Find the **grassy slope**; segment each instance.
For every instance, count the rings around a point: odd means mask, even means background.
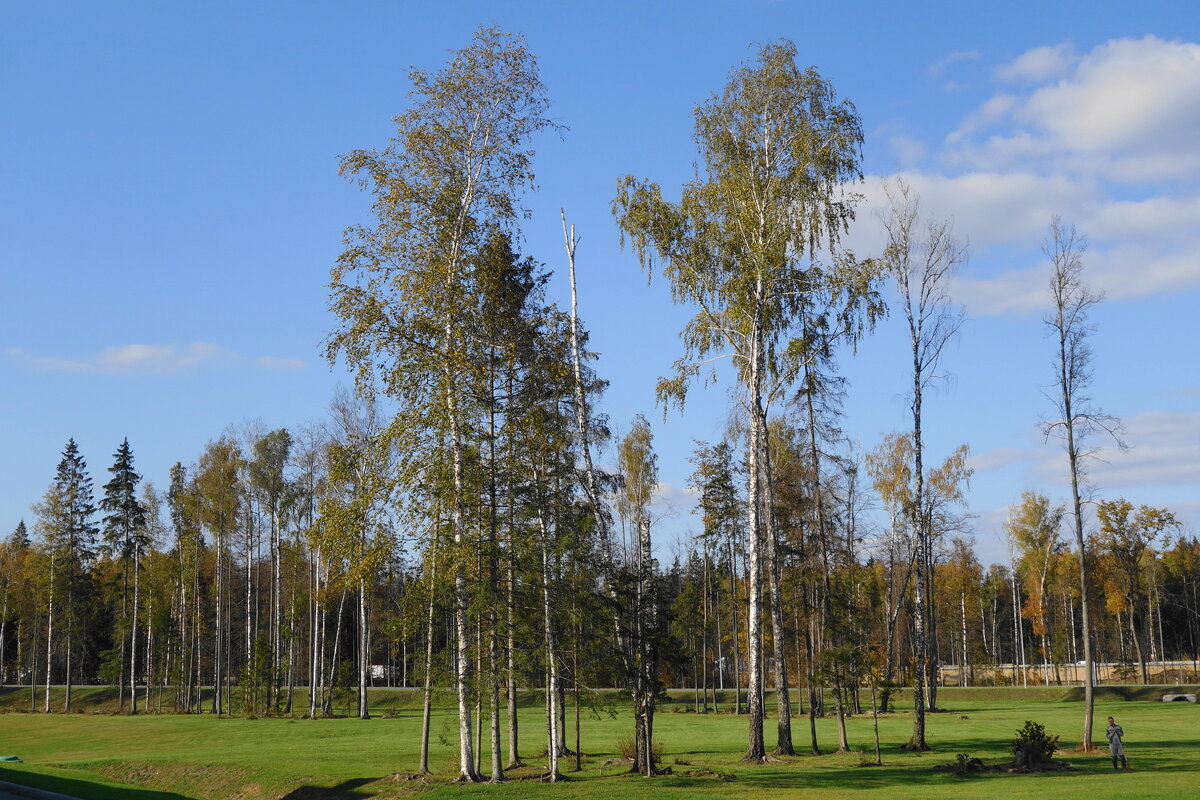
[[[600,764],[614,754],[616,740],[631,728],[627,707],[616,718],[584,719],[584,771],[557,788],[522,780],[505,786],[470,787],[387,778],[392,772],[412,773],[417,761],[419,713],[407,696],[378,694],[380,708],[398,713],[391,719],[271,720],[217,719],[210,716],[0,715],[0,754],[19,754],[26,762],[0,768],[0,779],[31,783],[81,797],[156,800],[187,798],[272,798],[389,797],[418,793],[431,798],[471,796],[522,797],[669,797],[750,798],[798,794],[816,797],[853,797],[874,789],[892,798],[1085,796],[1089,798],[1193,796],[1200,785],[1200,753],[1194,744],[1200,706],[1182,703],[1168,704],[1106,699],[1096,705],[1099,720],[1112,713],[1125,726],[1133,774],[1113,774],[1107,758],[1067,756],[1081,772],[1035,776],[986,775],[963,779],[930,771],[963,751],[992,762],[1006,759],[1008,742],[1026,719],[1034,719],[1072,744],[1080,727],[1080,705],[1059,700],[1063,690],[1037,690],[1032,700],[1019,691],[982,689],[940,692],[938,702],[950,712],[929,716],[929,735],[935,754],[905,755],[897,749],[911,731],[911,715],[903,713],[879,720],[885,767],[859,768],[859,755],[804,756],[760,768],[743,765],[737,760],[745,746],[745,720],[732,715],[669,713],[671,705],[687,706],[682,694],[656,717],[656,735],[665,748],[664,762],[677,774],[648,781]],[[442,781],[454,774],[456,732],[447,707],[434,719],[431,764]],[[526,756],[545,749],[539,734],[541,710],[531,705],[523,710],[522,748]],[[849,720],[851,746],[869,752],[872,746],[870,714]],[[833,720],[818,720],[820,743],[828,748],[834,737]],[[797,718],[793,729],[798,744],[808,744],[807,718]],[[735,778],[683,774],[705,769]],[[518,773],[530,778],[538,771],[532,767]],[[773,740],[774,722],[768,722],[768,740]]]

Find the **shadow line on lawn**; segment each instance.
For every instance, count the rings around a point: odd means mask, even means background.
[[[299,787],[283,796],[280,800],[360,800],[374,796],[370,793],[365,793],[353,790],[381,780],[380,778],[358,778],[347,780],[333,787],[324,787],[309,785]]]
[[[116,787],[106,784],[31,771],[11,769],[0,767],[0,780],[57,793],[86,800],[90,798],[108,798],[119,800],[198,800],[178,793],[126,786]]]

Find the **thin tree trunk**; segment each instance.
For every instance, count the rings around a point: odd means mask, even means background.
[[[1080,471],[1080,457],[1076,442],[1073,411],[1072,380],[1068,373],[1068,343],[1067,332],[1063,325],[1063,308],[1060,302],[1058,310],[1059,380],[1066,437],[1066,441],[1072,496],[1073,527],[1078,558],[1081,600],[1081,620],[1085,667],[1084,694],[1084,715],[1081,746],[1084,752],[1091,752],[1093,748],[1094,694],[1094,679],[1095,665],[1092,643],[1092,624],[1090,619],[1088,575],[1086,545],[1083,531],[1082,500],[1079,483]]]
[[[834,688],[834,697],[838,736],[838,753],[845,753],[849,752],[849,746],[846,728],[845,717],[844,688],[839,677],[835,683]]]
[[[882,765],[878,723],[878,708],[876,700],[876,692],[875,683],[873,680],[871,684],[872,704],[872,712],[875,748],[875,763],[878,767]]]
[[[323,682],[323,687],[329,690],[323,693],[322,704],[322,712],[327,715],[333,715],[332,692],[336,687],[335,683],[339,664],[340,648],[344,614],[344,607],[347,594],[347,590],[343,589],[339,601],[336,619],[336,625],[331,658]]]
[[[550,579],[550,562],[548,550],[548,531],[544,518],[539,510],[541,530],[543,538],[542,551],[544,645],[546,649],[546,690],[548,709],[547,753],[548,765],[546,779],[551,782],[559,781],[558,757],[559,753],[558,677],[556,645],[551,612]]]
[[[358,717],[365,720],[370,718],[368,696],[370,649],[370,637],[367,590],[367,583],[365,577],[359,579],[358,626],[358,659],[359,663],[358,674]]]
[[[134,559],[134,593],[130,649],[130,675],[131,715],[138,714],[137,701],[137,650],[138,628],[138,612],[140,600],[140,548],[135,546]]]
[[[742,699],[742,684],[741,651],[740,641],[741,627],[739,616],[739,604],[737,555],[732,536],[729,544],[730,558],[730,603],[732,619],[732,626],[731,647],[733,654],[735,701],[735,715],[743,714]]]
[[[763,488],[761,497],[764,532],[763,539],[766,546],[767,573],[771,598],[770,605],[777,719],[777,745],[774,751],[775,755],[796,755],[793,744],[791,727],[792,711],[787,671],[786,646],[786,631],[783,614],[783,603],[781,583],[781,569],[773,510],[772,489],[772,473],[765,424],[764,432],[759,441]]]
[[[153,596],[147,601],[144,665],[144,676],[145,680],[143,697],[145,709],[150,710],[150,697],[151,679],[155,672],[155,664],[153,658],[154,633],[152,624],[153,616]],[[159,711],[161,708],[161,681],[160,681],[159,704]],[[135,582],[135,608],[136,604],[137,591]]]
[[[968,639],[965,603],[965,588],[960,593],[961,634],[962,638],[962,658],[960,670],[960,686],[969,686],[970,682],[968,670]]]
[[[51,700],[50,696],[52,653],[54,620],[54,604],[55,596],[53,584],[53,560],[51,566],[51,579],[48,606],[48,613],[46,647],[46,669],[44,713],[51,713]]]
[[[749,598],[747,618],[749,675],[748,688],[748,745],[743,760],[762,762],[766,756],[763,734],[764,715],[761,613],[762,601],[762,576],[764,571],[761,548],[764,531],[763,514],[770,511],[764,507],[763,477],[765,466],[761,458],[766,449],[765,413],[761,393],[763,378],[762,351],[763,325],[760,311],[756,311],[751,341],[751,361],[749,365],[750,400],[750,435],[748,459],[748,503],[747,552],[749,579]]]
[[[72,709],[72,660],[73,650],[72,646],[73,634],[73,616],[72,609],[68,606],[67,621],[67,628],[65,640],[66,649],[65,668],[64,676],[65,678],[65,688],[64,713],[70,713]]]
[[[216,587],[214,645],[214,694],[212,704],[212,713],[219,715],[223,714],[222,695],[222,676],[224,645],[224,615],[223,611],[224,579],[224,543],[222,534],[218,532],[217,538],[216,561]]]
[[[309,604],[310,655],[309,664],[309,718],[313,719],[317,716],[318,704],[319,663],[322,646],[320,640],[320,610],[319,606],[320,584],[320,571],[321,550],[319,545],[315,548],[311,569],[310,593]]]
[[[511,552],[506,565],[507,576],[506,597],[506,638],[507,712],[507,748],[508,752],[507,767],[511,769],[523,765],[519,753],[518,731],[517,696],[518,692],[515,659],[516,646],[515,635],[515,571]]]
[[[430,558],[429,593],[426,632],[426,645],[424,669],[423,704],[419,772],[423,774],[429,774],[428,757],[433,682],[432,677],[434,644],[433,646],[434,633],[438,546],[435,539]]]

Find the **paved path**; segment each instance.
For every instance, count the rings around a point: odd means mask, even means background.
[[[78,800],[75,798],[61,794],[21,785],[5,781],[0,781],[0,800]]]

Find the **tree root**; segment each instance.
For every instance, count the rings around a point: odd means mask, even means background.
[[[782,759],[778,758],[771,754],[765,754],[760,758],[748,756],[743,757],[741,761],[746,763],[763,764],[779,764],[786,763]]]

